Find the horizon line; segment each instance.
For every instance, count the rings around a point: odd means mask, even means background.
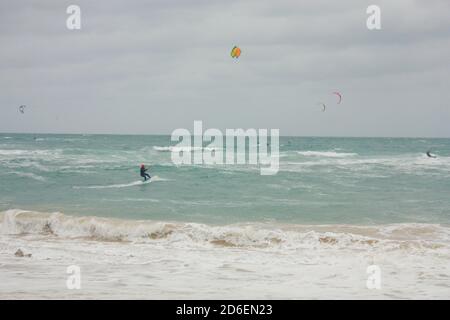
[[[296,138],[380,138],[403,139],[450,139],[450,136],[341,136],[337,135],[333,136],[322,135],[324,136],[316,135],[280,135],[280,138],[287,138],[291,137]],[[43,133],[31,132],[0,132],[0,135],[8,134],[27,135],[91,135],[97,135],[126,136],[171,136],[171,134],[163,133],[107,133],[51,133],[47,132]]]

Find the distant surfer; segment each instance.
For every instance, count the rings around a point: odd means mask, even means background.
[[[146,180],[151,178],[151,176],[145,172],[148,170],[143,163],[142,165],[141,163],[140,170],[140,174],[142,178],[143,176],[145,182]]]
[[[426,152],[427,156],[431,158],[438,158],[434,155],[432,155],[430,150]]]

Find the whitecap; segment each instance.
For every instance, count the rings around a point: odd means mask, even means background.
[[[297,153],[304,156],[323,157],[330,157],[335,158],[350,157],[356,156],[359,154],[355,153],[347,153],[331,151],[297,151]]]

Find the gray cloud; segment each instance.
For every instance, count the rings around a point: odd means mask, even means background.
[[[4,1],[0,3],[0,132],[169,133],[177,127],[191,128],[194,119],[204,120],[206,127],[232,128],[237,127],[280,128],[282,135],[392,136],[450,136],[450,116],[448,84],[450,80],[450,21],[447,16],[450,6],[449,1],[433,0],[425,2],[412,0],[386,1],[271,1],[267,0],[235,1],[112,1],[76,1],[82,11],[82,31],[68,31],[65,26],[67,5],[76,3],[71,1]],[[382,11],[382,31],[369,31],[366,27],[366,7],[371,4],[379,4]],[[230,58],[229,51],[236,43],[244,51],[238,61]],[[336,106],[331,91],[340,90],[344,95],[343,103]],[[321,100],[330,105],[326,113],[320,112],[315,104]],[[18,114],[17,106],[25,103],[30,107],[25,115]]]

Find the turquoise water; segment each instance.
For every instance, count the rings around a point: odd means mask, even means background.
[[[189,165],[177,166],[172,163],[169,147],[174,145],[167,136],[71,135],[0,134],[0,211],[17,208],[36,211],[52,212],[57,211],[76,216],[94,216],[219,224],[246,222],[273,221],[283,223],[324,224],[379,224],[403,222],[450,224],[450,139],[344,138],[280,137],[280,171],[274,176],[261,176],[258,167],[247,165],[229,165],[225,166]],[[139,163],[148,164],[150,175],[158,177],[149,184],[140,184]],[[429,149],[439,157],[435,159],[428,158],[424,153]]]

